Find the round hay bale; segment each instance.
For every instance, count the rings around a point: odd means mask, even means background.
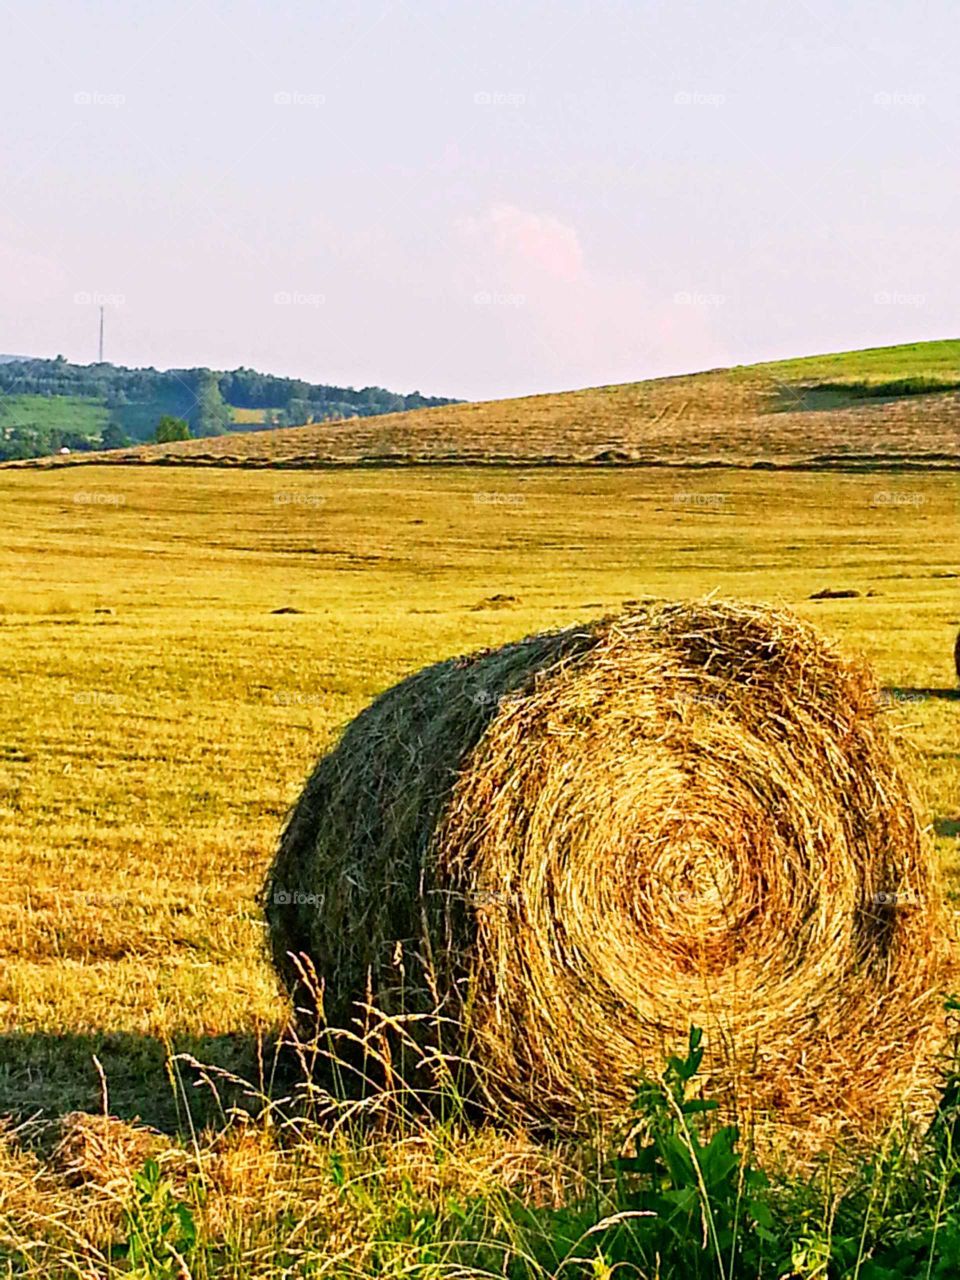
[[[323,1016],[333,1028],[354,1024],[362,1005],[410,1018],[411,1034],[474,1062],[479,1095],[523,1120],[574,1131],[590,1112],[619,1115],[630,1102],[638,1073],[656,1071],[696,1024],[706,1029],[705,1083],[726,1106],[808,1123],[870,1125],[929,1081],[947,944],[932,852],[925,842],[871,674],[790,613],[709,601],[657,605],[430,666],[390,689],[354,720],[313,773],[285,828],[265,892],[274,962],[294,992],[306,957],[323,984]]]

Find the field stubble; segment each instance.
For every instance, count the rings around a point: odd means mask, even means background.
[[[163,1063],[172,1048],[255,1075],[258,1037],[268,1038],[287,1015],[265,955],[257,896],[282,820],[312,765],[343,724],[384,687],[432,660],[589,617],[645,597],[689,598],[709,592],[787,605],[875,663],[901,733],[919,754],[926,809],[948,877],[956,871],[960,802],[952,642],[960,622],[958,484],[954,476],[661,472],[450,468],[440,472],[234,473],[113,467],[5,473],[0,479],[3,701],[0,717],[0,1019],[0,1113],[59,1115],[100,1109],[103,1085],[91,1055],[103,1063],[112,1113],[172,1129],[181,1122]],[[853,598],[810,600],[823,589],[857,591]]]

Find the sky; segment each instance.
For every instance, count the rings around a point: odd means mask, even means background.
[[[316,381],[478,399],[566,389],[805,354],[957,335],[960,292],[960,7],[955,0],[661,0],[98,0],[0,0],[0,120],[0,352],[95,361],[99,306],[105,306],[105,358],[128,366],[250,368]]]

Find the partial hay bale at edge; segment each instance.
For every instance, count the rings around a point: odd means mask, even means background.
[[[324,984],[324,1015],[331,1026],[349,1026],[368,997],[389,1015],[443,1015],[411,1024],[477,1063],[477,1087],[491,1104],[524,1120],[573,1131],[590,1110],[613,1116],[627,1108],[638,1072],[656,1070],[695,1022],[707,1029],[706,1083],[735,1111],[746,1105],[794,1124],[867,1130],[931,1081],[947,943],[932,853],[922,838],[909,786],[893,753],[873,677],[792,615],[728,602],[656,605],[429,667],[387,691],[349,725],[337,747],[318,764],[284,832],[265,893],[271,944],[278,969],[291,989],[297,986],[297,955],[307,956]]]

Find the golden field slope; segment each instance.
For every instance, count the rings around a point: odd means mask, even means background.
[[[620,385],[513,399],[463,404],[390,415],[182,442],[10,466],[85,464],[96,461],[214,465],[313,467],[363,463],[380,465],[441,462],[632,463],[636,465],[709,464],[818,467],[891,465],[960,466],[960,340],[946,340],[724,369]],[[890,395],[862,397],[863,388],[897,382]],[[904,381],[933,389],[924,394],[902,394]]]

